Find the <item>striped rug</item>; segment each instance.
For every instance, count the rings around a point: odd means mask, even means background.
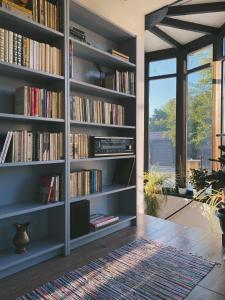
[[[141,238],[118,249],[113,251],[106,256],[95,260],[90,263],[55,280],[47,283],[33,291],[17,299],[18,300],[62,299],[66,300],[75,299],[102,300],[123,299],[130,300],[153,299],[177,300],[184,299],[199,282],[208,274],[215,264],[203,259],[154,241],[148,241]]]

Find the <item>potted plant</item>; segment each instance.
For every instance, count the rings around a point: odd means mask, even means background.
[[[179,194],[184,195],[187,193],[187,189],[186,174],[185,170],[184,170],[181,158],[180,156],[180,163],[179,161],[178,171],[176,175],[177,186]]]
[[[224,189],[220,189],[218,190],[212,190],[212,192],[210,195],[202,194],[198,196],[198,200],[207,203],[210,207],[210,216],[211,224],[214,224],[214,217],[215,213],[216,215],[219,219],[221,229],[224,235],[225,235],[225,191]],[[207,188],[208,187],[204,188],[207,189]]]
[[[194,197],[196,197],[200,191],[201,192],[204,189],[209,185],[207,181],[208,171],[209,170],[205,169],[199,168],[201,169],[191,169],[191,174],[189,178],[189,180],[191,184],[193,189],[193,193]]]
[[[145,208],[145,212],[147,215],[158,216],[158,212],[162,203],[166,200],[166,190],[163,186],[165,182],[169,180],[170,176],[170,175],[163,173],[159,172],[157,169],[153,168],[152,167],[150,171],[144,173],[144,190]]]

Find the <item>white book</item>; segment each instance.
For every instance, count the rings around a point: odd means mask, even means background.
[[[6,141],[7,139],[5,146],[4,144],[5,148],[4,146],[5,149],[3,149],[3,154],[2,158],[1,163],[4,163],[7,155],[8,151],[11,141],[13,134],[13,132],[11,131],[7,133],[8,140],[6,137]]]

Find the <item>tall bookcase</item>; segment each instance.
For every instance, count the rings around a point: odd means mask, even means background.
[[[71,250],[86,243],[136,223],[136,181],[129,185],[120,184],[113,181],[113,177],[116,169],[120,164],[125,168],[136,159],[136,155],[112,157],[76,159],[69,159],[69,133],[85,133],[96,136],[113,136],[136,137],[136,96],[127,94],[104,88],[98,85],[99,73],[96,65],[100,65],[105,71],[117,70],[136,71],[136,37],[74,2],[64,0],[62,4],[62,31],[58,32],[40,24],[19,16],[12,12],[0,7],[0,27],[7,29],[39,41],[48,43],[61,49],[63,54],[63,76],[53,75],[49,73],[36,71],[29,68],[11,64],[0,61],[0,114],[1,132],[24,129],[31,130],[63,131],[64,135],[65,156],[63,160],[51,161],[40,161],[0,164],[0,278],[4,277],[58,255],[69,255]],[[28,117],[14,114],[15,89],[25,84],[29,84],[51,89],[63,91],[65,103],[65,115],[63,119],[56,119],[37,117]],[[75,95],[84,96],[125,106],[125,126],[80,122],[70,119],[70,97]],[[71,203],[83,200],[81,199],[89,199],[91,213],[100,213],[118,215],[120,222],[72,240],[70,238],[70,211]],[[70,173],[80,169],[101,169],[103,176],[103,187],[102,192],[70,199]],[[45,205],[38,202],[39,177],[53,173],[62,174],[64,179],[64,201]],[[12,242],[15,232],[14,223],[30,222],[29,232],[31,241],[26,254],[16,254]],[[69,25],[74,25],[86,32],[89,44],[78,41],[69,35]],[[69,42],[73,43],[73,59],[74,77],[70,79],[69,64]],[[113,56],[107,51],[113,48],[130,56],[129,62]]]

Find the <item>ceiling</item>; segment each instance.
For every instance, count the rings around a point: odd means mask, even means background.
[[[200,24],[214,27],[219,29],[225,22],[225,11],[220,12],[215,12],[196,14],[191,14],[175,16],[168,16],[171,18],[178,20]],[[182,45],[183,45],[200,37],[207,34],[204,32],[197,32],[186,30],[176,28],[161,24],[157,24],[156,27],[168,35]],[[145,51],[148,52],[165,49],[173,48],[173,46],[161,38],[160,38],[154,33],[146,29],[145,34]],[[184,0],[174,4],[170,6],[182,6],[189,5],[206,3],[225,2],[225,0]]]

